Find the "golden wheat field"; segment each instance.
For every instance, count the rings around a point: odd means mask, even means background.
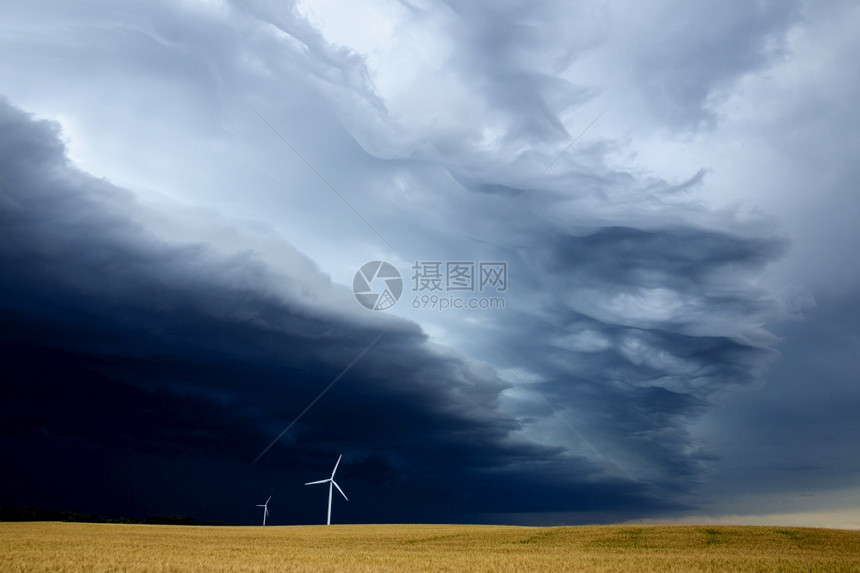
[[[356,525],[272,527],[206,527],[35,522],[31,523],[0,523],[0,570],[7,572],[58,571],[76,572],[123,571],[195,572],[214,571],[691,571],[860,571],[860,531],[742,526],[588,526],[541,528],[506,526],[420,525]]]

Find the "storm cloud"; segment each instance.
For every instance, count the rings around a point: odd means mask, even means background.
[[[61,492],[93,480],[102,486],[108,463],[113,487],[130,487],[153,476],[147,468],[132,476],[114,467],[137,459],[182,460],[183,483],[210,482],[206,462],[228,466],[228,472],[246,471],[254,457],[345,367],[381,333],[383,337],[342,381],[259,464],[288,475],[327,465],[341,451],[354,469],[344,474],[378,488],[394,480],[409,488],[433,488],[457,498],[477,498],[460,509],[486,513],[490,496],[485,487],[443,484],[488,474],[499,480],[490,489],[508,490],[509,502],[493,506],[493,511],[518,511],[524,504],[509,490],[521,487],[551,487],[565,491],[567,500],[607,488],[591,479],[601,472],[581,457],[564,456],[562,448],[542,445],[515,436],[521,424],[497,409],[499,395],[508,385],[489,367],[430,344],[416,325],[393,317],[371,315],[326,301],[353,297],[345,288],[332,285],[309,261],[283,244],[283,252],[292,256],[285,275],[276,276],[250,247],[231,253],[216,253],[205,244],[171,244],[154,236],[135,220],[140,207],[128,192],[69,166],[54,124],[36,121],[4,104],[3,121],[4,156],[3,265],[4,366],[7,386],[5,446],[31,462],[6,478],[8,491],[20,491],[36,482],[49,486],[58,478],[66,482]],[[62,474],[41,475],[40,456],[49,458],[60,443],[64,462]],[[536,463],[576,477],[573,482],[551,483],[528,467]],[[611,488],[642,503],[658,503],[636,484],[617,483]],[[417,517],[457,519],[425,501],[410,502]],[[394,510],[366,505],[372,519],[385,519]],[[614,504],[608,497],[585,504],[591,508]],[[77,501],[99,504],[91,492]],[[231,516],[210,508],[213,517]]]
[[[843,260],[856,240],[855,141],[836,129],[855,121],[849,105],[860,84],[854,74],[839,74],[833,56],[858,45],[836,22],[857,21],[850,3],[766,2],[728,7],[716,2],[627,4],[380,2],[357,8],[325,2],[155,2],[140,7],[98,1],[79,8],[48,1],[15,6],[0,29],[2,103],[0,109],[0,331],[3,359],[2,449],[16,470],[3,474],[0,502],[111,514],[189,513],[204,519],[254,523],[254,504],[272,493],[272,523],[318,523],[323,499],[300,485],[329,471],[338,454],[349,501],[335,507],[336,521],[468,521],[577,523],[701,514],[742,495],[753,512],[776,512],[763,493],[774,483],[789,495],[804,490],[795,468],[825,468],[820,490],[853,489],[850,440],[834,439],[827,460],[806,454],[818,441],[780,439],[795,420],[812,429],[824,409],[834,412],[833,425],[849,435],[856,426],[844,404],[854,403],[851,331],[856,325],[856,273]],[[410,272],[415,261],[501,261],[508,267],[503,309],[436,312],[419,308]],[[389,312],[368,312],[350,290],[355,269],[370,260],[389,260],[404,275],[405,295]],[[828,397],[812,412],[800,365],[824,339],[837,351],[818,367]],[[840,86],[834,104],[844,114],[816,112],[816,85]],[[765,443],[781,444],[770,457],[762,454]]]

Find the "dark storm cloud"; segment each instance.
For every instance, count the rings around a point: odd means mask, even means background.
[[[523,142],[525,151],[505,160],[471,155],[469,161],[450,160],[447,168],[466,190],[498,198],[485,225],[474,225],[474,212],[468,212],[471,235],[496,258],[510,260],[514,299],[488,335],[504,356],[530,380],[515,384],[527,396],[535,390],[559,412],[555,421],[543,400],[512,402],[510,410],[539,432],[554,432],[556,438],[609,470],[661,488],[668,495],[692,494],[715,457],[688,430],[711,407],[714,397],[731,389],[756,385],[776,355],[765,325],[786,316],[777,299],[756,279],[787,250],[785,242],[775,238],[766,224],[752,230],[727,213],[711,212],[684,197],[701,186],[709,174],[707,164],[696,167],[678,184],[657,180],[643,183],[633,174],[609,168],[604,159],[613,142],[582,145],[558,155],[577,135],[562,128],[560,120],[599,95],[559,79],[577,77],[577,62],[591,58],[607,68],[608,84],[626,93],[608,98],[638,99],[662,128],[681,131],[714,122],[713,103],[742,76],[784,56],[784,33],[800,18],[796,3],[763,3],[730,10],[715,2],[691,6],[669,3],[583,14],[591,28],[579,31],[568,6],[562,19],[555,4],[451,7],[457,16],[451,32],[465,56],[452,64],[474,80],[475,90],[498,110],[521,119],[506,123],[500,140]],[[565,93],[568,99],[550,99],[553,88]],[[561,41],[575,31],[585,32],[572,41]],[[566,54],[553,50],[552,45],[565,45]],[[642,24],[653,21],[659,33]]]
[[[589,457],[677,496],[694,492],[714,454],[702,448],[687,428],[709,409],[713,398],[730,389],[758,384],[766,367],[776,356],[770,347],[774,339],[760,325],[781,315],[780,307],[767,293],[742,280],[748,274],[755,275],[785,249],[780,240],[688,227],[647,229],[607,227],[576,235],[545,232],[538,235],[515,265],[517,279],[511,288],[517,292],[536,293],[534,305],[519,305],[503,318],[498,343],[514,366],[540,379],[525,387],[540,392],[580,434],[564,439]],[[538,420],[546,416],[544,404],[521,404],[518,414]],[[562,424],[556,431],[563,437],[568,433]]]
[[[706,491],[723,500],[783,483],[786,494],[835,483],[850,488],[855,464],[826,458],[852,452],[856,296],[842,292],[827,308],[777,332],[790,338],[763,391],[760,382],[778,344],[768,329],[805,304],[780,306],[784,280],[853,288],[857,153],[851,127],[858,83],[844,68],[844,55],[857,52],[853,3],[771,2],[449,2],[344,4],[249,1],[127,4],[101,0],[80,5],[51,1],[11,5],[0,27],[0,79],[17,105],[62,122],[65,134],[4,104],[0,139],[0,321],[5,397],[0,418],[3,451],[19,470],[0,475],[0,491],[12,501],[110,513],[184,512],[205,518],[256,521],[257,492],[273,493],[274,522],[318,522],[325,495],[297,485],[327,475],[338,452],[349,502],[335,508],[336,521],[484,520],[597,521],[706,505]],[[402,263],[418,258],[508,261],[510,286],[505,312],[421,314],[400,303],[393,312],[422,324],[364,311],[346,288],[358,263],[379,257]],[[248,463],[382,331],[382,339],[255,465]],[[769,265],[787,251],[781,232],[792,240],[793,276],[774,276]],[[375,235],[324,183],[330,183],[390,244],[372,246]],[[73,168],[60,139],[67,137],[74,163],[123,183],[120,187]]]
[[[600,481],[600,470],[582,458],[516,436],[521,424],[498,409],[499,394],[508,387],[491,368],[430,345],[414,323],[345,309],[332,302],[352,295],[322,278],[311,263],[293,251],[289,273],[279,276],[253,251],[222,252],[205,243],[177,244],[161,240],[146,229],[138,214],[144,210],[130,193],[78,170],[68,163],[55,124],[34,120],[4,102],[0,116],[0,171],[2,175],[0,315],[4,361],[3,447],[14,470],[3,475],[5,502],[64,503],[111,512],[198,512],[202,517],[235,520],[251,489],[279,488],[282,497],[292,497],[291,522],[314,520],[316,506],[289,487],[327,471],[338,453],[347,454],[343,472],[357,501],[340,511],[346,520],[457,519],[484,512],[592,510],[615,506],[622,500],[627,511],[668,505],[652,496],[648,487],[621,480]],[[247,464],[383,329],[384,337],[256,466]],[[373,504],[384,492],[391,488],[393,506]],[[169,488],[153,487],[171,475]]]
[[[453,43],[449,66],[487,112],[468,127],[490,126],[496,135],[491,154],[476,150],[477,131],[463,137],[460,124],[430,135],[440,152],[434,157],[465,190],[479,196],[471,208],[452,213],[443,230],[464,229],[497,259],[510,260],[514,296],[506,313],[493,319],[487,336],[514,365],[539,380],[533,385],[589,443],[578,452],[603,468],[660,489],[666,497],[694,492],[714,454],[703,449],[687,429],[708,410],[715,394],[760,382],[763,370],[775,358],[765,324],[783,315],[771,293],[755,285],[755,278],[784,252],[786,246],[763,231],[750,233],[728,217],[673,198],[700,187],[709,170],[699,165],[679,184],[653,180],[643,187],[633,175],[606,167],[603,156],[612,144],[592,144],[558,157],[572,137],[561,120],[598,94],[563,78],[576,77],[576,62],[595,51],[611,65],[619,45],[628,51],[623,61],[662,126],[683,130],[713,119],[710,101],[744,74],[781,56],[783,34],[799,15],[794,4],[759,4],[728,10],[716,3],[688,7],[670,3],[629,13],[596,12],[566,4],[448,4],[452,15],[442,19]],[[542,403],[510,401],[509,408],[529,430],[556,423],[558,434],[545,442],[582,445]],[[664,33],[644,33],[637,27],[650,17],[665,27]],[[531,391],[517,380],[515,390]],[[612,35],[630,32],[620,41]]]
[[[750,510],[763,512],[786,511],[784,499],[800,492],[806,497],[827,496],[828,492],[855,491],[860,462],[856,455],[856,444],[848,438],[860,435],[860,420],[857,415],[860,399],[856,392],[856,360],[860,347],[857,325],[860,320],[860,296],[855,292],[820,297],[814,308],[805,309],[803,319],[784,323],[774,330],[785,339],[780,345],[781,357],[766,373],[767,384],[751,392],[741,392],[723,397],[719,408],[705,417],[708,438],[731,463],[713,468],[717,478],[709,488],[729,504],[732,512],[740,512],[742,504],[751,505]],[[743,500],[730,499],[732,490],[749,492]],[[737,460],[744,460],[744,472],[737,472]]]

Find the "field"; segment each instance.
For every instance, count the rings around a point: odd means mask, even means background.
[[[502,526],[415,525],[351,525],[286,527],[205,527],[66,523],[46,522],[16,523],[0,523],[0,570],[7,572],[55,571],[161,571],[243,571],[654,571],[860,571],[860,531],[746,526],[594,526],[539,528]]]

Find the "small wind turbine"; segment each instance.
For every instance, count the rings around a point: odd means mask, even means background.
[[[340,455],[335,465],[330,478],[327,479],[310,482],[305,483],[305,485],[311,485],[329,483],[328,507],[327,516],[327,525],[330,525],[331,521],[332,493],[332,488],[335,486],[348,502],[348,498],[339,486],[334,480],[334,476],[342,456]]]
[[[265,503],[266,504],[259,504],[255,505],[258,507],[262,507],[264,509],[263,514],[263,526],[267,525],[266,524],[266,518],[269,512],[268,513],[268,508],[267,506],[272,496],[269,496],[269,497]]]

